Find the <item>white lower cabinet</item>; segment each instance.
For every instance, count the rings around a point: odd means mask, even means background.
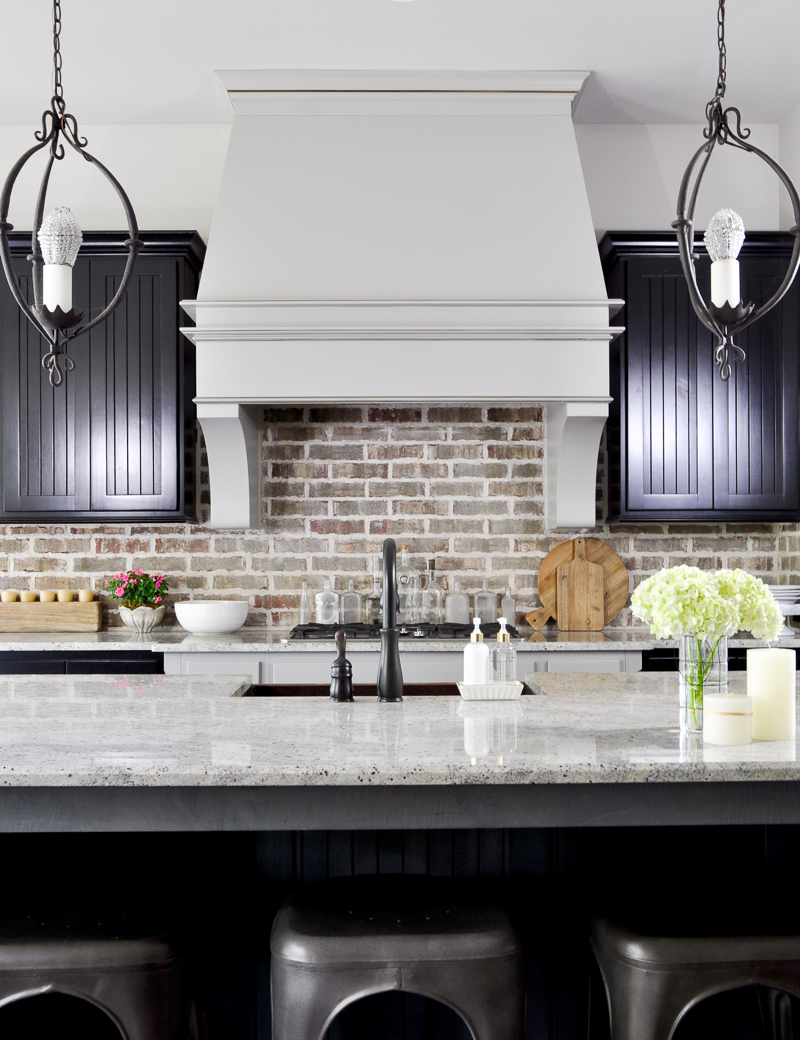
[[[181,652],[164,654],[166,674],[198,675],[205,674],[251,675],[254,683],[281,685],[327,685],[330,681],[330,666],[335,656],[334,652],[314,651],[240,652]],[[616,673],[641,671],[642,652],[628,651],[523,651],[518,652],[518,673],[520,677],[532,672]],[[463,672],[462,653],[442,651],[401,651],[400,656],[405,683],[451,683],[461,680]],[[353,666],[353,683],[373,685],[376,681],[379,656],[378,651],[352,651],[347,655]]]

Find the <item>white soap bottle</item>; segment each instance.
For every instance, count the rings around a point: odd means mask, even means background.
[[[483,685],[489,681],[489,649],[483,641],[483,635],[480,630],[481,618],[476,616],[473,620],[474,629],[470,636],[470,641],[464,651],[464,684],[469,685]]]
[[[516,650],[510,642],[510,635],[506,628],[507,620],[503,617],[499,618],[500,630],[497,635],[497,641],[490,654],[490,682],[497,683],[508,683],[516,680]]]

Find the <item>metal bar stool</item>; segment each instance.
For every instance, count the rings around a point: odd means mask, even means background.
[[[610,1012],[612,1040],[669,1040],[686,1011],[706,997],[753,984],[769,989],[764,1010],[769,1031],[775,1039],[791,1036],[788,993],[800,997],[800,932],[778,927],[774,934],[760,934],[758,924],[751,929],[737,920],[736,929],[701,917],[694,919],[691,927],[672,926],[654,927],[638,922],[634,925],[598,916],[592,920],[591,944],[603,978]]]
[[[0,1024],[4,1007],[16,1001],[49,993],[60,993],[84,999],[104,1011],[115,1024],[124,1040],[185,1040],[189,1034],[189,998],[183,961],[165,938],[131,926],[123,919],[118,922],[103,922],[94,917],[86,921],[43,922],[36,916],[22,919],[0,921]]]
[[[345,1006],[367,995],[395,989],[430,997],[450,1007],[462,1017],[475,1040],[522,1040],[524,1025],[524,991],[522,949],[515,930],[503,908],[461,895],[456,882],[434,878],[387,875],[343,878],[310,885],[291,896],[276,914],[271,936],[272,1040],[321,1040],[336,1014]]]

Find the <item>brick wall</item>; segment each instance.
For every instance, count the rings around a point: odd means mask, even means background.
[[[9,525],[0,529],[0,588],[101,588],[106,575],[136,566],[168,573],[175,596],[247,596],[253,605],[249,625],[292,626],[302,581],[307,579],[312,595],[329,575],[340,592],[352,576],[359,591],[371,588],[371,558],[387,535],[408,544],[417,568],[432,556],[449,584],[457,575],[468,592],[480,588],[484,575],[496,592],[512,587],[520,615],[537,604],[536,576],[541,559],[554,545],[581,532],[545,530],[543,514],[543,469],[546,459],[541,408],[427,407],[411,408],[361,407],[267,409],[263,430],[263,520],[261,531],[224,532],[191,525],[45,526]],[[800,535],[796,526],[765,524],[668,524],[641,525],[605,524],[589,533],[610,543],[625,561],[634,583],[660,567],[689,562],[708,568],[742,566],[768,580],[795,580],[800,567]],[[598,516],[604,515],[606,469],[602,452],[598,475]],[[208,513],[207,479],[201,488],[200,519]],[[615,623],[631,624],[627,609]]]

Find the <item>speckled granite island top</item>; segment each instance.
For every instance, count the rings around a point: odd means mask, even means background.
[[[466,702],[457,697],[408,696],[402,704],[379,704],[371,698],[335,705],[325,698],[240,696],[248,681],[236,676],[173,676],[27,676],[0,678],[0,831],[260,831],[488,827],[609,826],[728,823],[800,823],[800,772],[793,742],[756,744],[740,748],[704,748],[701,740],[682,740],[678,730],[677,677],[672,673],[582,675],[537,673],[528,677],[539,693],[511,702]],[[733,675],[731,689],[740,688],[744,677]]]
[[[0,680],[0,781],[3,785],[70,786],[191,786],[502,785],[678,782],[800,779],[794,743],[758,743],[745,747],[717,748],[681,738],[677,725],[677,683],[675,674],[556,675],[538,674],[527,677],[537,694],[511,702],[466,702],[456,697],[409,696],[402,704],[379,704],[370,698],[339,705],[317,697],[240,697],[249,682],[241,677],[199,676],[64,677],[48,676],[7,677]],[[730,688],[737,689],[745,680],[734,676]]]

